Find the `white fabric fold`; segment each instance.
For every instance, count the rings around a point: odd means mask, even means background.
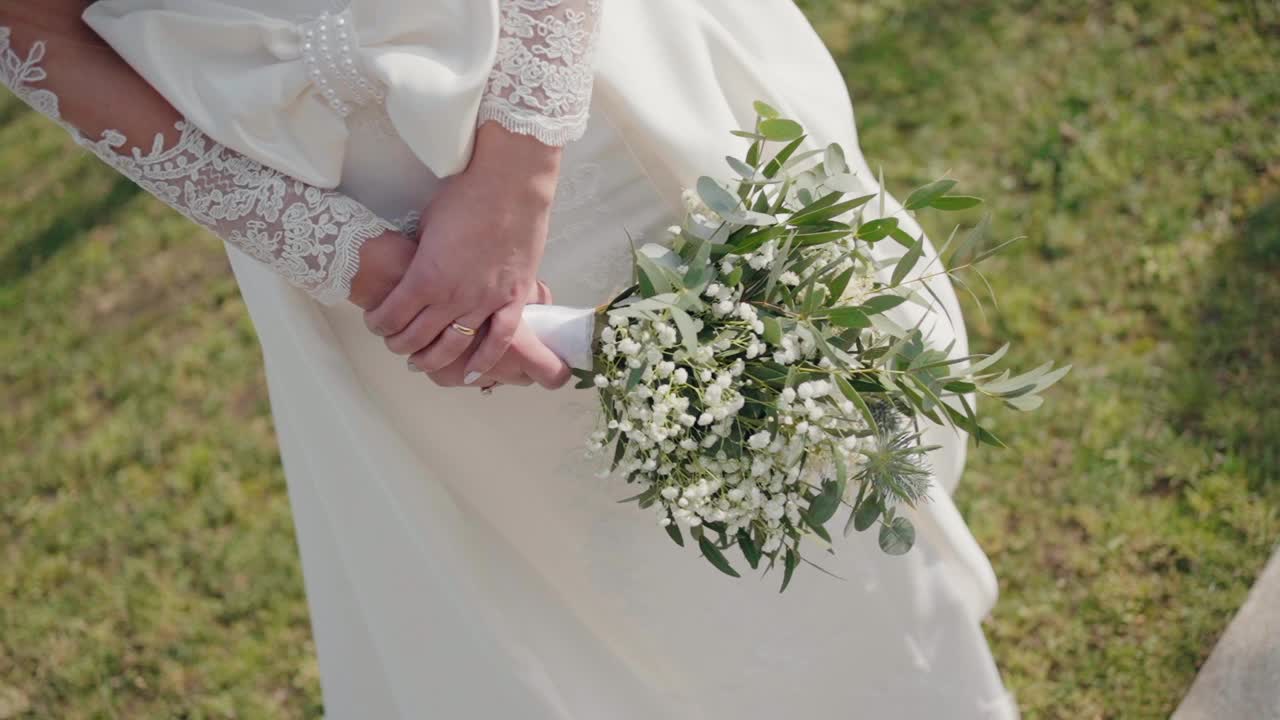
[[[304,51],[304,26],[316,19],[315,13],[288,17],[270,16],[255,8],[268,6],[281,15],[281,4],[225,0],[101,0],[86,11],[83,19],[190,121],[215,140],[273,168],[325,189],[339,186],[349,137],[345,119],[328,105],[309,70]],[[356,42],[343,57],[352,57],[362,74],[385,91],[386,111],[398,134],[431,171],[442,178],[460,171],[468,163],[477,112],[496,54],[499,23],[496,0],[360,0],[349,7]]]

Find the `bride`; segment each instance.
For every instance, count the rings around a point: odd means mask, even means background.
[[[995,600],[995,577],[948,496],[964,463],[963,439],[937,428],[930,431],[936,491],[914,516],[921,542],[905,557],[886,557],[863,535],[841,542],[826,566],[845,581],[812,572],[780,596],[773,581],[725,578],[656,533],[649,515],[616,503],[624,488],[599,478],[579,449],[593,422],[590,395],[560,390],[568,369],[520,320],[526,302],[595,305],[628,279],[628,235],[655,238],[679,216],[681,190],[741,149],[728,131],[752,122],[751,100],[762,99],[808,127],[814,148],[835,140],[856,148],[856,132],[843,78],[791,0],[555,0],[186,0],[48,0],[36,5],[0,1],[0,80],[112,166],[223,239],[263,347],[271,400],[300,546],[328,716],[335,718],[771,718],[782,714],[832,717],[1001,718],[1016,716],[978,625]],[[949,285],[933,288],[953,320],[932,335],[965,353],[963,326]],[[870,192],[879,191],[863,158],[848,158]],[[903,323],[921,317],[903,305]]]

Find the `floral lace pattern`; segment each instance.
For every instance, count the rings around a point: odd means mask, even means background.
[[[502,23],[496,62],[489,78],[478,121],[494,120],[513,132],[533,136],[546,144],[560,146],[581,138],[586,127],[593,86],[593,53],[598,32],[602,0],[501,0]]]
[[[34,43],[25,59],[12,49],[9,28],[0,27],[0,83],[9,87],[17,97],[66,128],[80,145],[92,151],[104,162],[177,211],[270,268],[273,272],[327,305],[347,299],[359,262],[359,250],[364,241],[394,228],[361,204],[342,194],[314,187],[264,166],[217,143],[184,122],[178,122],[179,141],[166,150],[163,133],[157,135],[148,154],[136,149],[129,155],[122,152],[128,140],[121,132],[107,130],[97,142],[87,138],[60,117],[58,98],[50,91],[32,86],[48,77],[40,64],[47,52],[43,42]]]

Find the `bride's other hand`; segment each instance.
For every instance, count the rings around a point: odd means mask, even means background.
[[[536,383],[548,389],[555,389],[563,386],[571,377],[570,369],[563,361],[539,341],[527,324],[522,323],[516,331],[510,350],[487,372],[472,385],[483,388],[494,384],[526,386]],[[430,380],[443,387],[456,387],[464,384],[471,353],[465,353],[460,358],[441,370],[428,373]],[[540,281],[529,303],[551,304],[553,301],[550,290]]]
[[[431,374],[449,367],[475,345],[466,365],[464,384],[475,383],[504,357],[516,336],[525,302],[535,287],[537,269],[542,258],[559,170],[561,149],[510,132],[493,122],[483,124],[477,131],[474,153],[466,171],[447,179],[425,210],[418,248],[404,277],[381,304],[365,315],[370,330],[384,337],[391,352],[413,356],[414,365]],[[523,352],[542,344],[535,339]]]

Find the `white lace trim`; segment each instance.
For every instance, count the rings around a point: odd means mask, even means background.
[[[548,145],[561,146],[581,138],[587,126],[594,78],[593,55],[599,31],[601,0],[501,0],[502,24],[496,62],[490,76],[478,118],[479,123],[494,120],[512,132],[531,136]]]
[[[80,145],[92,151],[103,161],[188,218],[210,230],[324,304],[333,304],[346,299],[359,266],[359,250],[365,241],[394,228],[359,203],[344,195],[307,185],[218,144],[184,121],[176,125],[180,138],[174,147],[165,150],[164,134],[158,134],[148,155],[135,148],[131,154],[120,152],[128,140],[120,131],[106,130],[99,141],[90,140],[60,117],[58,97],[52,92],[32,86],[48,77],[40,63],[47,52],[44,42],[35,42],[25,59],[12,50],[10,28],[0,27],[0,83],[9,87],[17,97],[64,127]]]

